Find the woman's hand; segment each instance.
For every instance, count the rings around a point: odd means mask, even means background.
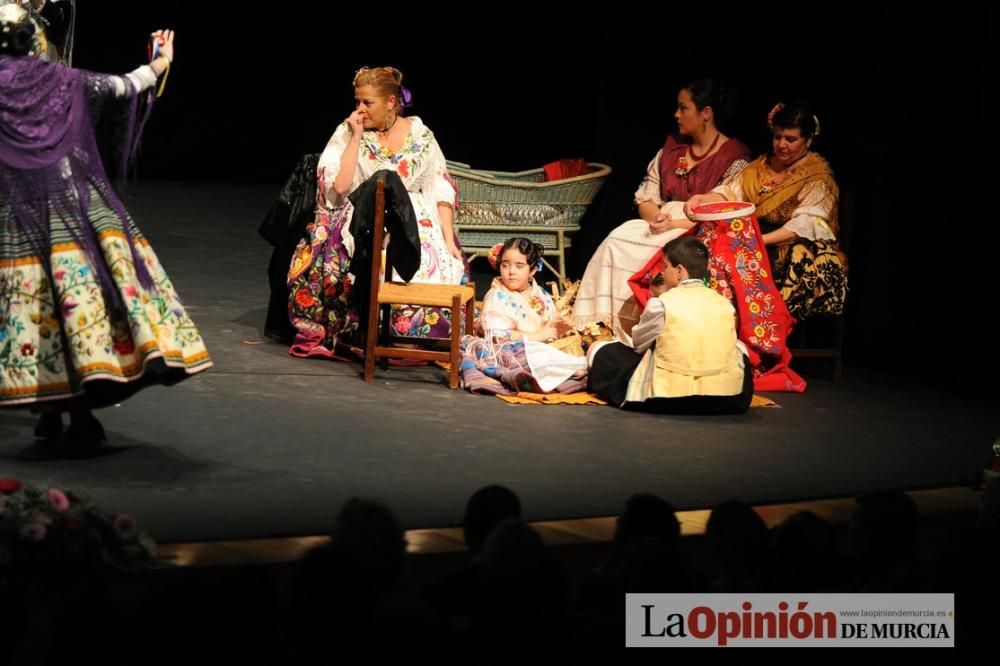
[[[684,207],[684,214],[690,218],[693,213],[694,209],[706,202],[707,194],[696,194],[686,201]]]
[[[174,59],[174,40],[175,34],[173,30],[165,29],[156,31],[151,34],[151,39],[157,44],[158,50],[158,56],[164,57],[172,63]]]
[[[657,217],[655,221],[649,223],[650,233],[656,235],[673,229],[680,228],[688,229],[694,224],[686,218],[681,219],[671,218],[666,215],[661,213]]]
[[[448,248],[451,255],[456,259],[460,261],[463,260],[463,254],[461,250],[456,245],[453,240],[448,240]]]
[[[782,246],[794,244],[799,238],[798,234],[782,227],[766,234],[761,235],[765,246]]]
[[[649,232],[654,235],[662,233],[668,230],[668,226],[670,219],[663,213],[659,213],[653,221],[649,222]]]
[[[364,130],[363,119],[363,114],[356,110],[347,118],[347,122],[352,133],[352,136],[360,137]]]

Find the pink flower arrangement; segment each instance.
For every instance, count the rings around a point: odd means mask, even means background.
[[[0,581],[6,572],[36,572],[43,576],[52,567],[105,565],[117,568],[131,568],[154,555],[155,545],[148,535],[138,530],[134,518],[125,514],[108,514],[101,511],[87,498],[62,489],[26,485],[17,479],[0,479]]]
[[[47,495],[50,504],[55,511],[60,512],[66,511],[70,506],[70,502],[67,496],[60,489],[54,488],[49,488]]]

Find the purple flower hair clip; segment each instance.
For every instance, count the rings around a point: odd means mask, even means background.
[[[403,108],[407,108],[412,106],[412,94],[410,90],[404,86],[400,85],[400,89],[401,103]]]

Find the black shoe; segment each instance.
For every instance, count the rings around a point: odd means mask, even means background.
[[[91,416],[85,420],[73,419],[70,425],[62,435],[61,445],[64,452],[68,454],[86,453],[95,450],[101,446],[107,439],[103,426],[95,417]]]
[[[58,411],[46,411],[41,414],[37,423],[34,429],[34,437],[48,442],[58,442],[63,432],[62,414]]]

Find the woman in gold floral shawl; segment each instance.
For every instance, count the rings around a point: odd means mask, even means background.
[[[707,194],[691,197],[686,206],[687,214],[703,203],[722,200],[748,201],[754,203],[763,241],[767,247],[775,282],[791,314],[799,319],[816,314],[836,314],[843,310],[847,287],[847,261],[836,245],[839,229],[837,218],[838,189],[828,162],[809,149],[820,130],[818,121],[807,103],[798,101],[774,106],[768,118],[773,133],[772,151],[759,157],[740,173],[730,178]]]

